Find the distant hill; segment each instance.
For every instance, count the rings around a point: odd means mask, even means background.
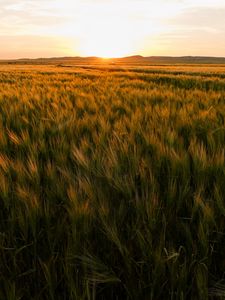
[[[162,56],[151,56],[147,57],[139,56],[130,56],[132,57],[127,57],[119,59],[119,60],[123,61],[127,61],[131,62],[131,61],[149,64],[225,64],[225,57],[214,57],[194,56],[184,56],[180,57]]]
[[[116,64],[147,65],[155,65],[172,64],[170,65],[179,64],[225,64],[225,57],[216,57],[194,56],[183,56],[179,57],[163,56],[152,56],[144,57],[140,55],[130,56],[126,57],[105,59],[93,56],[91,57],[60,57],[44,58],[30,59],[26,58],[14,60],[0,60],[0,64],[41,64],[72,65],[100,64]]]

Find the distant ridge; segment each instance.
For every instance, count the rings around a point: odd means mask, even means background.
[[[137,64],[146,65],[169,64],[225,64],[225,57],[220,57],[198,56],[182,56],[178,57],[168,56],[149,56],[145,57],[140,55],[135,55],[131,56],[117,58],[112,58],[104,59],[96,56],[84,57],[74,56],[76,57],[62,57],[40,58],[32,59],[26,58],[10,60],[0,60],[0,64],[66,64],[92,64],[126,64],[132,64],[136,65]]]
[[[187,64],[196,63],[194,64],[203,63],[208,64],[212,63],[212,64],[216,63],[223,64],[225,63],[225,57],[217,57],[197,56],[182,56],[178,57],[168,56],[150,56],[146,57],[140,56],[133,56],[129,57],[121,58],[123,60],[134,60],[132,59],[138,60],[142,62],[157,63],[164,63],[168,64],[172,63],[189,63]]]

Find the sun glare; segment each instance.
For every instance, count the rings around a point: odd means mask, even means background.
[[[133,48],[132,41],[127,35],[118,33],[117,32],[113,32],[113,30],[107,30],[106,28],[105,33],[103,30],[99,31],[96,31],[96,32],[89,35],[84,39],[83,40],[81,46],[81,53],[82,53],[86,56],[96,56],[104,58],[112,58],[124,56],[128,55],[132,52]]]
[[[132,52],[132,45],[131,41],[124,36],[125,37],[119,35],[117,36],[113,36],[109,34],[103,35],[101,33],[97,33],[88,38],[84,41],[83,40],[81,52],[86,56],[96,56],[104,58],[113,58],[120,57],[128,55]]]
[[[137,53],[143,52],[143,49],[146,38],[157,36],[161,32],[165,29],[163,22],[169,12],[170,16],[174,14],[180,9],[174,6],[169,6],[163,7],[158,4],[150,5],[146,5],[144,10],[142,6],[141,6],[134,2],[128,4],[128,2],[120,3],[111,1],[106,2],[101,1],[101,5],[83,4],[80,8],[80,16],[75,17],[73,26],[74,32],[74,36],[79,37],[79,48],[78,52],[82,54],[82,56],[96,56],[106,58],[113,58],[131,55]]]
[[[82,33],[80,36],[80,53],[85,56],[96,56],[104,58],[113,58],[130,55],[136,50],[134,45],[137,45],[136,34],[130,19],[123,16],[118,16],[116,17],[113,15],[96,12],[93,12],[93,15],[85,19],[82,23],[80,29]]]

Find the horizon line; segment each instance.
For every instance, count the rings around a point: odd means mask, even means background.
[[[32,60],[38,60],[45,59],[43,60],[52,59],[101,59],[106,60],[115,59],[134,58],[139,58],[143,59],[148,58],[206,58],[225,59],[225,56],[218,56],[198,55],[178,55],[180,56],[174,55],[153,55],[145,56],[137,54],[132,55],[117,57],[111,57],[91,56],[78,56],[80,55],[72,56],[63,56],[35,57],[28,57],[8,58],[0,58],[0,61],[5,61]]]

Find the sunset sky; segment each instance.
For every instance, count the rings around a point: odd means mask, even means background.
[[[218,56],[225,56],[225,0],[92,0],[0,0],[0,59],[30,57],[75,56],[86,56],[117,57],[138,54],[146,56],[157,55],[170,55],[174,56],[189,55]]]

